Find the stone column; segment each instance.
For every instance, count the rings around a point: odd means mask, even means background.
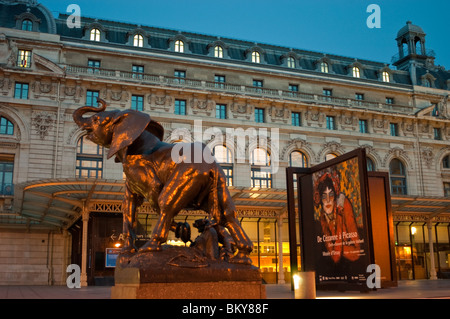
[[[86,206],[85,205],[83,206],[82,215],[83,228],[82,231],[82,243],[81,274],[81,286],[83,287],[88,286],[87,279],[87,275],[88,245],[88,228],[89,216],[89,212]]]
[[[437,279],[435,267],[434,252],[433,242],[432,231],[432,223],[430,218],[428,221],[427,219],[428,238],[429,243],[430,261],[430,280],[435,280]]]
[[[279,269],[278,280],[278,284],[285,284],[284,270],[283,265],[283,255],[282,242],[283,244],[282,237],[282,230],[283,220],[282,216],[277,217],[278,235],[278,251]]]

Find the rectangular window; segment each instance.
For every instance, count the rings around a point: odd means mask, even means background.
[[[186,100],[175,100],[175,114],[180,115],[186,115]]]
[[[269,188],[273,187],[272,186],[272,177],[270,173],[262,170],[261,168],[253,167],[251,169],[251,177],[252,187]]]
[[[301,113],[297,112],[292,112],[292,125],[295,126],[301,126]]]
[[[391,105],[395,104],[394,103],[394,98],[388,97],[386,97],[386,104]]]
[[[398,124],[396,123],[390,123],[390,130],[391,136],[399,136],[398,128]]]
[[[215,88],[219,88],[222,89],[226,86],[224,84],[225,82],[225,76],[221,75],[215,75],[214,81],[215,83]]]
[[[360,133],[368,133],[368,121],[366,120],[359,120],[359,125]]]
[[[335,124],[335,117],[333,116],[326,116],[326,128],[330,130],[334,130],[336,129]]]
[[[18,53],[17,66],[24,68],[30,68],[31,66],[31,57],[32,51],[26,50],[19,50]]]
[[[224,104],[216,104],[216,118],[219,119],[226,119],[226,105]]]
[[[263,81],[261,80],[253,80],[253,85],[256,89],[255,92],[260,93],[262,93]]]
[[[143,111],[143,107],[144,97],[142,96],[133,95],[132,97],[131,104],[131,109],[139,111]]]
[[[444,196],[446,197],[450,197],[450,182],[444,182]]]
[[[355,94],[355,99],[357,100],[356,105],[360,105],[361,106],[362,104],[363,99],[364,101],[364,94],[358,93]]]
[[[87,90],[86,95],[86,106],[91,106],[98,107],[98,104],[97,99],[99,96],[99,91],[97,91]]]
[[[323,89],[324,102],[325,101],[331,102],[329,101],[333,100],[331,99],[332,95],[332,90],[330,89]]]
[[[100,158],[87,158],[89,157],[84,158],[80,156],[77,156],[76,167],[76,176],[82,178],[102,178],[102,173],[103,167],[102,169],[103,160]]]
[[[225,174],[226,182],[226,186],[231,187],[229,186],[233,186],[233,166],[231,165],[221,164],[221,166]]]
[[[17,99],[28,99],[29,85],[30,84],[24,83],[15,83],[15,89],[14,98]]]
[[[174,83],[178,83],[183,84],[185,83],[186,76],[186,72],[184,71],[179,70],[175,70],[174,75],[175,78]]]
[[[433,128],[434,135],[434,139],[437,140],[442,140],[442,137],[441,128]]]
[[[144,66],[138,65],[133,65],[132,68],[132,73],[133,73],[132,77],[136,79],[142,79],[143,77],[144,70]]]
[[[265,122],[264,115],[264,109],[260,108],[255,108],[255,122],[259,123],[263,123]]]
[[[94,74],[98,74],[101,63],[99,60],[88,60],[88,73]]]

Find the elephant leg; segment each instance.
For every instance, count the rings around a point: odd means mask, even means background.
[[[131,192],[128,187],[126,187],[125,194],[123,202],[123,231],[124,245],[122,250],[125,252],[130,252],[132,253],[136,251],[136,246],[135,248],[134,243],[136,236],[135,232],[137,227],[136,214],[136,210],[138,206],[142,203],[142,198],[139,196]]]
[[[150,241],[145,244],[140,250],[141,252],[150,251],[156,251],[161,250],[161,244],[167,241],[167,238],[170,230],[173,229],[173,220],[180,210],[186,208],[199,191],[200,187],[199,182],[195,183],[195,178],[190,178],[184,174],[180,173],[179,175],[175,176],[173,180],[167,183],[163,189],[158,199],[158,203],[160,210],[160,214],[152,233],[152,237]]]

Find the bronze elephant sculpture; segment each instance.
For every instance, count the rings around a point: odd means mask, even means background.
[[[94,107],[84,106],[74,111],[73,116],[75,123],[87,133],[87,138],[97,144],[109,149],[107,157],[115,156],[115,161],[122,163],[126,179],[125,184],[126,188],[123,202],[123,236],[125,237],[124,252],[134,252],[135,231],[137,226],[136,211],[146,198],[151,205],[160,214],[153,231],[151,238],[139,251],[141,252],[161,250],[161,244],[167,240],[169,231],[176,227],[174,217],[183,209],[193,208],[205,210],[216,223],[226,228],[235,242],[238,252],[230,261],[238,263],[251,264],[249,255],[252,250],[252,243],[242,228],[236,216],[236,208],[226,185],[226,179],[222,168],[213,160],[212,162],[203,160],[199,163],[188,161],[178,160],[174,161],[172,157],[173,144],[163,143],[164,128],[147,114],[133,110],[116,110],[106,111],[106,102],[98,98],[101,107]],[[94,112],[91,117],[82,117],[87,112]],[[195,143],[191,143],[192,149],[199,146]],[[207,146],[200,144],[203,150]]]

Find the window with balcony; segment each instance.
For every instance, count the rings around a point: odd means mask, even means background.
[[[98,74],[101,65],[101,61],[97,60],[88,60],[88,70],[87,68],[88,73],[94,74]]]
[[[144,70],[144,66],[138,65],[132,65],[132,77],[136,79],[143,79]]]
[[[0,135],[14,135],[14,127],[13,123],[6,118],[2,116],[1,118],[0,116]]]
[[[174,73],[175,80],[173,81],[176,83],[184,84],[186,80],[186,72],[181,70],[175,70]]]
[[[18,51],[17,66],[18,66],[22,68],[29,68],[31,67],[31,63],[32,51],[28,50],[20,50]]]
[[[390,97],[386,97],[386,104],[391,105],[395,104],[394,103],[394,98]]]
[[[17,83],[16,81],[15,85],[15,89],[14,98],[17,99],[28,99],[29,91],[29,84],[25,83]]]
[[[224,89],[225,85],[225,76],[221,75],[215,75],[214,80],[215,84],[215,88],[217,88]]]
[[[261,80],[253,80],[253,87],[257,88],[254,90],[258,93],[262,93],[263,81]]]
[[[103,147],[100,146],[90,141],[84,136],[78,140],[77,146],[76,169],[76,177],[81,178],[103,178]]]
[[[323,89],[324,102],[325,101],[329,102],[332,101],[332,90],[330,89]]]

